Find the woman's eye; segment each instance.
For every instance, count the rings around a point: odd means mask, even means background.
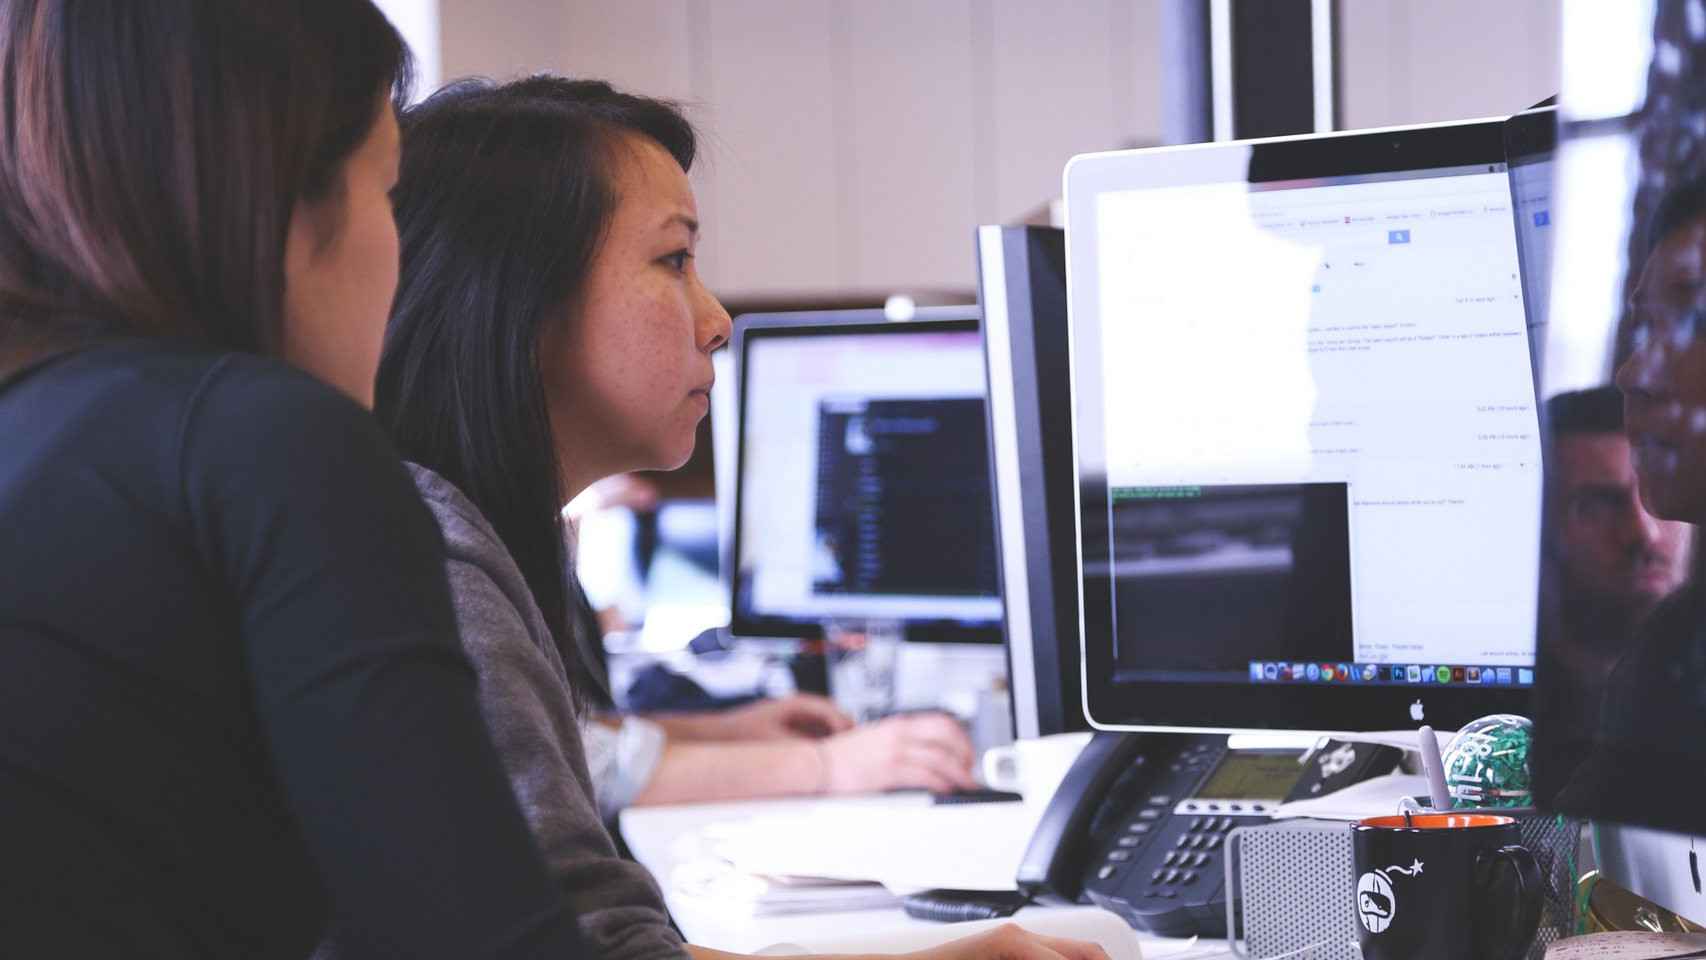
[[[685,272],[688,261],[692,258],[692,254],[684,249],[667,255],[661,260],[677,272]]]

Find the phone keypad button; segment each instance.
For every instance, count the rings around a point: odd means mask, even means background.
[[[1153,883],[1162,883],[1168,871],[1164,869],[1157,869],[1152,872],[1151,878]]]
[[[1164,899],[1174,899],[1178,896],[1177,891],[1169,889],[1164,889],[1157,891],[1155,895]]]
[[[1127,829],[1130,833],[1139,835],[1146,834],[1151,831],[1152,825],[1148,823],[1133,823],[1128,825]]]
[[[1148,803],[1153,806],[1164,807],[1171,804],[1171,797],[1164,795],[1149,796]]]
[[[1107,858],[1108,862],[1124,862],[1129,860],[1131,856],[1131,852],[1124,850],[1116,850],[1108,853]]]
[[[1117,839],[1117,846],[1124,848],[1131,848],[1136,847],[1141,842],[1140,838],[1133,836],[1123,836]]]
[[[1180,854],[1176,851],[1167,851],[1162,858],[1162,863],[1166,866],[1171,866],[1179,862]]]
[[[1179,882],[1184,885],[1190,885],[1195,883],[1199,876],[1195,870],[1186,870],[1180,875]]]
[[[1204,828],[1204,819],[1199,817],[1197,818],[1193,818],[1189,826],[1189,830],[1192,832],[1198,832]]]
[[[1162,813],[1160,810],[1152,808],[1145,808],[1138,812],[1139,819],[1152,821],[1160,819]]]
[[[1210,854],[1200,852],[1191,856],[1191,862],[1193,866],[1202,867],[1208,864],[1211,859]]]
[[[1115,871],[1115,867],[1108,865],[1104,865],[1097,873],[1098,880],[1106,880],[1113,875]]]
[[[1235,824],[1234,820],[1230,817],[1222,817],[1219,822],[1218,828],[1219,832],[1224,833],[1229,832],[1234,828]]]
[[[1176,848],[1184,848],[1190,845],[1191,841],[1198,838],[1188,835],[1180,835],[1177,839],[1175,844]]]
[[[1211,835],[1207,837],[1207,848],[1212,850],[1220,847],[1222,841],[1222,837],[1218,835]]]

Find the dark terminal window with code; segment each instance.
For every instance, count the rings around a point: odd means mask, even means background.
[[[995,549],[982,398],[913,399],[826,398],[819,405],[818,470],[813,593],[902,594],[978,596],[996,593]]]

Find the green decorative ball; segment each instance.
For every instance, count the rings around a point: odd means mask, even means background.
[[[1532,805],[1532,785],[1529,762],[1533,723],[1526,718],[1511,714],[1498,714],[1478,719],[1463,727],[1443,754],[1447,783],[1455,808],[1482,807],[1519,807]]]

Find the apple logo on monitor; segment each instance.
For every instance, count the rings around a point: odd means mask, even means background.
[[[1411,719],[1415,722],[1420,723],[1424,721],[1424,706],[1421,700],[1418,699],[1410,705],[1410,713]]]

